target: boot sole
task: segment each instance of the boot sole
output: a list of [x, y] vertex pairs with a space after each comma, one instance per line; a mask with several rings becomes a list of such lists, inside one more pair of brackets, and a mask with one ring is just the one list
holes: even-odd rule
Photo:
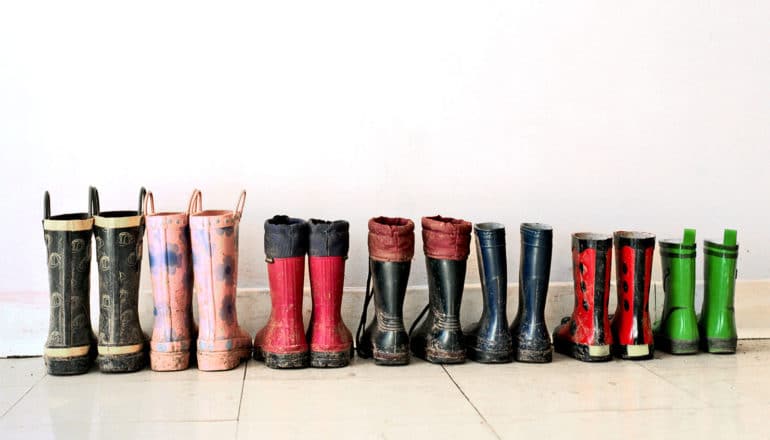
[[314, 368], [341, 368], [349, 365], [352, 355], [352, 349], [336, 352], [310, 351], [310, 366]]
[[709, 353], [718, 354], [734, 354], [737, 349], [737, 338], [725, 339], [708, 338], [704, 338], [700, 344], [702, 350]]
[[514, 350], [516, 362], [531, 363], [548, 363], [552, 362], [552, 349], [550, 346], [546, 349], [537, 350], [518, 348]]
[[614, 356], [627, 360], [648, 360], [653, 358], [654, 350], [654, 344], [644, 344], [628, 345], [614, 344], [612, 347], [612, 352]]
[[426, 350], [424, 358], [428, 362], [440, 364], [457, 364], [464, 363], [466, 359], [466, 351], [451, 351], [439, 350], [431, 348]]
[[409, 364], [410, 360], [410, 355], [409, 351], [405, 352], [393, 353], [373, 350], [372, 357], [376, 365], [387, 366], [392, 366], [405, 365]]
[[189, 367], [190, 355], [190, 351], [176, 352], [166, 352], [150, 351], [150, 366], [153, 371], [178, 371], [187, 369]]
[[125, 354], [109, 354], [105, 355], [101, 354], [97, 357], [97, 361], [99, 368], [102, 373], [123, 373], [134, 372], [143, 369], [147, 363], [147, 353], [142, 351], [138, 352]]
[[45, 356], [44, 361], [47, 368], [47, 373], [51, 375], [61, 376], [78, 375], [89, 372], [93, 363], [93, 357], [89, 355], [84, 356], [64, 357], [53, 357]]
[[310, 364], [310, 355], [309, 351], [298, 353], [274, 353], [261, 350], [255, 350], [255, 359], [258, 360], [264, 361], [267, 367], [273, 369], [292, 369], [307, 368]]
[[250, 357], [251, 351], [248, 347], [242, 349], [227, 351], [203, 351], [199, 349], [196, 356], [199, 371], [224, 371], [233, 369], [240, 365], [241, 361]]
[[567, 355], [584, 362], [606, 362], [612, 360], [613, 357], [609, 345], [601, 345], [591, 346], [565, 341], [561, 341], [554, 337], [554, 349], [558, 352]]
[[466, 357], [474, 362], [495, 364], [496, 363], [509, 363], [514, 361], [513, 350], [483, 350], [476, 347], [469, 347], [466, 353]]
[[654, 340], [656, 350], [660, 350], [676, 355], [690, 355], [698, 353], [698, 340], [673, 340], [663, 336], [655, 336]]

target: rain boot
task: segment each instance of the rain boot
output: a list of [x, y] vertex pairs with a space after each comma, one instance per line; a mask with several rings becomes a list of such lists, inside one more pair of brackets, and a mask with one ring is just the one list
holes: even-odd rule
[[736, 266], [738, 255], [737, 231], [726, 228], [724, 232], [724, 239], [722, 244], [711, 241], [704, 241], [705, 260], [704, 265], [704, 298], [699, 323], [700, 343], [702, 350], [712, 353], [721, 353], [728, 354], [735, 353], [737, 344], [737, 334], [734, 307], [735, 284], [737, 276], [737, 270]]
[[140, 326], [138, 311], [138, 299], [141, 265], [143, 236], [145, 227], [142, 209], [145, 192], [144, 188], [140, 189], [139, 206], [136, 211], [100, 211], [98, 192], [93, 187], [94, 201], [94, 230], [98, 265], [100, 300], [100, 314], [97, 362], [102, 373], [112, 373], [133, 372], [141, 369], [146, 365], [147, 351], [146, 338]]
[[238, 251], [239, 225], [245, 201], [246, 192], [242, 191], [235, 210], [200, 210], [195, 202], [189, 219], [191, 238], [194, 282], [198, 305], [199, 325], [196, 356], [199, 370], [208, 371], [230, 370], [238, 366], [242, 360], [250, 358], [251, 348], [251, 336], [239, 326], [236, 305], [236, 295], [238, 275]]
[[270, 285], [271, 311], [267, 325], [257, 333], [254, 342], [256, 359], [265, 361], [267, 367], [277, 369], [304, 368], [309, 366], [309, 349], [304, 331], [302, 311], [305, 261], [305, 256], [308, 250], [309, 230], [308, 223], [301, 219], [291, 218], [284, 215], [277, 215], [265, 221], [265, 250]]
[[525, 223], [520, 226], [521, 240], [521, 255], [519, 275], [519, 298], [517, 314], [511, 327], [511, 331], [513, 338], [513, 347], [516, 360], [522, 362], [545, 363], [552, 361], [552, 348], [550, 336], [545, 321], [544, 314], [549, 282], [552, 250], [552, 240], [553, 232], [551, 226], [535, 223]]
[[69, 375], [88, 373], [96, 354], [96, 344], [90, 320], [90, 288], [91, 242], [93, 222], [93, 194], [89, 190], [89, 208], [87, 213], [62, 214], [54, 216], [50, 216], [50, 197], [47, 191], [44, 196], [44, 213], [43, 226], [47, 255], [50, 296], [50, 316], [48, 336], [44, 351], [44, 360], [49, 375]]
[[572, 235], [572, 251], [575, 300], [572, 316], [563, 318], [560, 325], [555, 329], [553, 337], [554, 349], [558, 352], [586, 362], [608, 361], [612, 359], [610, 347], [613, 341], [608, 318], [608, 306], [610, 290], [612, 246], [612, 237], [606, 234], [586, 233], [577, 233]]
[[187, 212], [155, 212], [153, 192], [146, 193], [144, 207], [154, 304], [153, 310], [154, 320], [153, 330], [150, 346], [150, 368], [155, 371], [175, 371], [188, 369], [191, 351], [195, 346], [196, 331], [192, 311], [193, 277], [189, 222], [189, 215], [200, 202], [200, 191], [194, 190]]
[[613, 339], [612, 351], [615, 356], [625, 359], [638, 360], [651, 359], [654, 351], [654, 342], [649, 311], [649, 294], [655, 242], [655, 235], [643, 232], [617, 231], [614, 235], [616, 270], [617, 308], [611, 320]]
[[475, 225], [477, 260], [481, 282], [483, 305], [482, 315], [478, 322], [464, 330], [467, 357], [477, 362], [484, 363], [504, 363], [513, 361], [513, 353], [511, 335], [508, 325], [507, 312], [507, 270], [505, 236], [505, 229], [502, 224], [494, 223], [481, 223]]
[[[433, 363], [447, 364], [464, 362], [466, 355], [465, 343], [460, 323], [460, 310], [466, 271], [467, 257], [470, 251], [470, 237], [472, 225], [464, 220], [438, 216], [422, 218], [424, 253], [425, 251], [429, 290], [429, 303], [422, 315], [428, 310], [427, 318], [415, 333], [410, 332], [410, 344], [413, 355]], [[412, 328], [421, 320], [419, 316]]]
[[313, 307], [307, 337], [310, 342], [310, 363], [312, 367], [343, 367], [349, 364], [353, 348], [352, 335], [342, 319], [341, 312], [345, 266], [349, 245], [349, 222], [342, 220], [332, 222], [312, 218], [309, 223], [310, 230], [309, 241], [309, 268]]
[[[356, 345], [359, 356], [363, 358], [373, 358], [376, 365], [404, 365], [410, 363], [409, 338], [404, 326], [403, 315], [403, 307], [409, 275], [411, 262], [414, 252], [414, 224], [412, 220], [401, 218], [377, 217], [369, 220], [368, 225], [369, 272], [362, 314], [356, 336]], [[366, 324], [368, 306], [373, 297], [375, 305], [375, 318], [367, 328]]]
[[663, 315], [654, 327], [654, 333], [655, 347], [673, 354], [695, 354], [698, 350], [699, 337], [695, 307], [695, 265], [696, 253], [695, 230], [685, 229], [684, 238], [680, 240], [672, 239], [659, 241], [663, 282], [663, 289], [665, 294]]

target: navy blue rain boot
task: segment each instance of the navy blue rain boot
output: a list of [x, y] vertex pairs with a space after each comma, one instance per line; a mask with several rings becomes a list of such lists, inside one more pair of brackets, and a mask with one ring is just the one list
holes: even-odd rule
[[475, 225], [477, 259], [482, 288], [483, 308], [481, 319], [476, 323], [464, 331], [468, 358], [481, 363], [507, 363], [513, 360], [512, 338], [508, 327], [507, 310], [507, 270], [505, 232], [504, 225], [497, 223], [481, 223]]
[[549, 281], [552, 251], [552, 240], [553, 232], [551, 226], [534, 223], [523, 223], [520, 228], [521, 234], [521, 255], [519, 275], [519, 298], [517, 314], [511, 326], [511, 333], [513, 337], [513, 348], [515, 359], [521, 362], [543, 363], [552, 362], [552, 344], [545, 322], [544, 314]]

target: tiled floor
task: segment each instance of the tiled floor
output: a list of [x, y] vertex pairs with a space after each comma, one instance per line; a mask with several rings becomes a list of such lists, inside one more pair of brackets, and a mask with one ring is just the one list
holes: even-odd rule
[[509, 364], [503, 365], [467, 364], [443, 367], [415, 360], [409, 367], [379, 367], [364, 359], [345, 369], [276, 371], [252, 361], [230, 372], [204, 373], [194, 369], [173, 373], [155, 373], [148, 370], [128, 375], [104, 375], [95, 370], [84, 376], [54, 377], [45, 375], [42, 358], [0, 360], [0, 439], [67, 438], [187, 439], [272, 438], [465, 438], [564, 438], [565, 434], [594, 438], [770, 438], [770, 341], [741, 341], [737, 356], [700, 354], [681, 358], [658, 353], [655, 360], [643, 362], [615, 361], [604, 364], [585, 364], [556, 354], [552, 365]]

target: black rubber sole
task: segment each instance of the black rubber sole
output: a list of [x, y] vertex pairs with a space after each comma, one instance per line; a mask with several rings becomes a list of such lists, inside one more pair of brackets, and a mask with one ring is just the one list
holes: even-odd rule
[[726, 339], [704, 338], [700, 342], [700, 346], [703, 351], [714, 354], [734, 354], [737, 349], [737, 338]]
[[44, 361], [47, 368], [47, 373], [51, 375], [60, 376], [79, 375], [89, 372], [93, 364], [93, 356], [89, 355], [84, 356], [70, 357], [51, 357], [45, 356]]
[[259, 349], [255, 349], [254, 353], [254, 357], [256, 360], [263, 361], [268, 368], [275, 369], [298, 369], [310, 367], [310, 355], [309, 351], [300, 353], [288, 353], [290, 354], [265, 352]]
[[469, 346], [466, 351], [466, 358], [479, 363], [487, 363], [491, 364], [502, 363], [508, 363], [513, 362], [514, 358], [513, 350], [509, 349], [481, 349], [483, 348]]
[[631, 346], [626, 345], [614, 344], [611, 349], [613, 356], [626, 360], [649, 360], [653, 358], [654, 354], [654, 344], [647, 344], [647, 354], [639, 354], [635, 353]]
[[550, 346], [546, 349], [542, 349], [538, 350], [532, 349], [518, 348], [514, 349], [514, 357], [517, 362], [532, 363], [548, 363], [552, 362], [552, 349]]
[[584, 362], [606, 362], [612, 360], [613, 356], [610, 351], [605, 355], [593, 355], [590, 353], [591, 347], [587, 345], [577, 344], [570, 341], [562, 341], [556, 338], [554, 334], [554, 350], [560, 353], [567, 355]]
[[466, 362], [466, 350], [450, 351], [435, 349], [430, 349], [423, 351], [413, 351], [413, 354], [417, 357], [434, 364], [460, 364]]
[[655, 349], [667, 352], [668, 353], [676, 355], [689, 355], [696, 354], [698, 351], [699, 340], [673, 340], [666, 337], [657, 335], [654, 339], [655, 343]]
[[136, 353], [115, 355], [99, 355], [97, 358], [97, 363], [101, 372], [104, 373], [126, 373], [138, 371], [144, 368], [148, 363], [148, 353], [144, 351]]
[[348, 366], [352, 356], [352, 350], [353, 349], [339, 352], [328, 352], [310, 351], [310, 366], [314, 368], [339, 368]]

